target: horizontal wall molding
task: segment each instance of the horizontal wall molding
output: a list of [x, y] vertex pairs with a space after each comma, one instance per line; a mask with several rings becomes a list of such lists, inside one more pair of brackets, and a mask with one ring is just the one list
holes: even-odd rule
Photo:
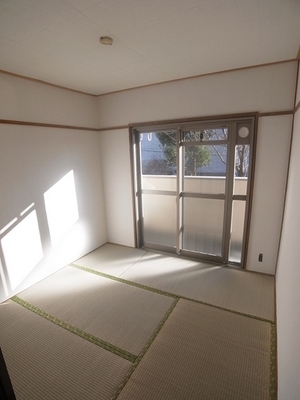
[[104, 131], [108, 131], [124, 129], [128, 129], [128, 125], [117, 126], [104, 128], [94, 128], [78, 126], [74, 126], [61, 124], [54, 124], [37, 122], [27, 121], [12, 120], [4, 119], [0, 119], [0, 124], [14, 125], [25, 126], [30, 126], [47, 128], [62, 129], [76, 130], [89, 131], [100, 132]]
[[10, 120], [4, 119], [0, 119], [0, 124], [15, 125], [28, 126], [41, 127], [46, 128], [67, 129], [74, 130], [93, 131], [97, 132], [100, 130], [97, 128], [92, 128], [86, 127], [74, 126], [59, 124], [54, 124], [44, 123], [25, 121]]
[[99, 128], [98, 130], [99, 132], [106, 131], [117, 130], [128, 129], [129, 125], [124, 125], [120, 126], [117, 126], [105, 128]]
[[259, 115], [259, 113], [257, 112], [250, 112], [252, 113], [247, 112], [249, 113], [244, 113], [232, 114], [203, 116], [199, 117], [185, 118], [174, 119], [168, 120], [152, 121], [131, 123], [129, 124], [129, 128], [139, 127], [156, 126], [171, 124], [189, 123], [198, 122], [213, 121], [227, 119], [240, 118], [251, 117]]
[[96, 128], [77, 126], [68, 125], [60, 124], [54, 124], [37, 122], [27, 121], [12, 120], [6, 119], [0, 119], [0, 124], [27, 126], [49, 128], [58, 129], [62, 129], [77, 130], [98, 132], [111, 131], [130, 129], [134, 127], [160, 126], [161, 125], [183, 123], [203, 122], [212, 120], [216, 121], [217, 120], [237, 118], [254, 117], [252, 116], [263, 117], [274, 116], [289, 115], [293, 115], [300, 107], [300, 101], [296, 106], [294, 110], [279, 111], [273, 112], [266, 112], [262, 113], [256, 112], [220, 115], [216, 115], [201, 117], [185, 118], [166, 120], [153, 121], [130, 123], [128, 125], [124, 125], [109, 127]]
[[288, 110], [286, 111], [271, 112], [259, 113], [258, 112], [258, 116], [261, 117], [274, 116], [289, 115], [293, 115], [295, 111], [296, 110]]
[[169, 120], [151, 121], [139, 123], [130, 123], [129, 128], [139, 127], [143, 127], [161, 125], [181, 123], [185, 123], [202, 122], [213, 120], [213, 121], [227, 119], [244, 118], [256, 116], [259, 117], [275, 116], [288, 115], [293, 115], [296, 110], [290, 110], [271, 112], [266, 112], [262, 113], [258, 112], [252, 112], [232, 114], [216, 115], [207, 116], [203, 117], [184, 118]]

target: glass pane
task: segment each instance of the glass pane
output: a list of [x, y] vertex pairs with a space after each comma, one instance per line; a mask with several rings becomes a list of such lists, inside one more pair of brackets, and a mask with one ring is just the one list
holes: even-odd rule
[[176, 172], [176, 131], [166, 131], [164, 132], [156, 132], [142, 133], [140, 134], [142, 166], [142, 175], [174, 175]]
[[186, 146], [184, 149], [185, 175], [184, 180], [184, 191], [190, 192], [216, 194], [225, 193], [226, 170], [227, 164], [227, 145], [209, 146], [197, 145], [199, 146]]
[[211, 254], [221, 256], [222, 248], [223, 215], [224, 211], [224, 201], [222, 200], [184, 198], [183, 225], [183, 248], [187, 250], [195, 251], [207, 254]]
[[249, 162], [249, 157], [250, 145], [237, 145], [235, 148], [235, 170], [234, 191], [234, 195], [246, 195], [247, 193], [248, 178]]
[[140, 134], [141, 148], [142, 183], [142, 189], [165, 190], [172, 190], [176, 191], [176, 154], [177, 150], [176, 141], [176, 131], [166, 131], [164, 132], [156, 132], [142, 133]]
[[216, 129], [209, 129], [195, 130], [183, 131], [184, 139], [184, 141], [208, 141], [223, 140], [227, 140], [228, 138], [228, 129], [226, 128], [220, 128]]
[[229, 261], [240, 263], [241, 262], [241, 258], [243, 239], [244, 223], [245, 217], [246, 201], [233, 201], [232, 217], [231, 232], [230, 242], [229, 257]]
[[150, 194], [143, 194], [144, 227], [144, 241], [156, 244], [175, 247], [176, 245], [176, 196], [169, 196]]

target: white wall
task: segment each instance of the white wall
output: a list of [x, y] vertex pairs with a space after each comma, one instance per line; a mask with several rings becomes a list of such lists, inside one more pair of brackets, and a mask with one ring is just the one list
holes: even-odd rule
[[298, 110], [295, 116], [292, 146], [285, 211], [282, 235], [276, 277], [277, 311], [277, 332], [278, 354], [278, 400], [293, 400], [299, 398], [300, 388], [299, 372], [300, 370], [300, 348], [299, 343], [300, 321], [299, 305], [300, 303], [300, 244], [299, 240], [300, 236], [300, 181], [299, 177], [300, 169], [300, 110]]
[[[270, 274], [274, 274], [277, 260], [284, 203], [286, 182], [292, 125], [292, 115], [283, 116], [263, 117], [259, 118], [257, 143], [256, 166], [253, 197], [252, 217], [249, 240], [249, 250], [247, 264], [247, 269]], [[259, 263], [258, 259], [259, 253], [263, 253], [263, 261]]]
[[98, 128], [97, 103], [96, 97], [82, 94], [68, 90], [63, 89], [12, 76], [4, 73], [0, 73], [0, 119], [6, 119], [33, 122], [70, 125], [74, 126], [94, 128]]
[[103, 184], [105, 201], [105, 205], [107, 221], [107, 237], [109, 242], [130, 246], [134, 246], [134, 227], [131, 171], [129, 150], [129, 133], [127, 129], [121, 130], [101, 132], [101, 155], [103, 174]]
[[[0, 124], [0, 171], [1, 193], [0, 222], [0, 254], [1, 258], [0, 273], [0, 302], [8, 297], [99, 246], [107, 241], [100, 153], [100, 133], [80, 130]], [[6, 90], [0, 90], [0, 119], [35, 121], [43, 123], [59, 124], [63, 123], [74, 126], [95, 125], [97, 120], [96, 99], [91, 97], [0, 74], [1, 87]], [[50, 215], [45, 206], [44, 194], [71, 171], [73, 171], [75, 187], [62, 194], [57, 193], [58, 205], [52, 207], [55, 216], [59, 214], [59, 228], [67, 227], [57, 243], [51, 240], [49, 227]], [[75, 197], [78, 209], [78, 218], [69, 218], [69, 207]], [[35, 229], [34, 233], [20, 232], [22, 226], [31, 227], [26, 225], [29, 220]], [[15, 237], [11, 254], [7, 249], [8, 238]], [[33, 203], [32, 208], [24, 215], [20, 214]], [[14, 223], [8, 228], [3, 230], [10, 222]], [[64, 198], [68, 198], [68, 203], [64, 205]], [[27, 219], [28, 214], [34, 218]], [[16, 256], [21, 256], [17, 262]]]
[[[114, 127], [133, 123], [184, 118], [254, 112], [265, 113], [283, 111], [291, 111], [293, 107], [297, 66], [296, 62], [285, 63], [206, 76], [105, 95], [99, 97], [99, 121], [100, 127]], [[248, 269], [275, 274], [276, 255], [282, 219], [282, 212], [287, 166], [287, 156], [289, 145], [291, 129], [291, 116], [272, 116], [260, 118], [258, 129], [258, 148], [256, 162], [256, 175], [257, 179], [254, 190], [253, 221], [250, 231], [250, 246], [248, 252]], [[113, 202], [117, 210], [124, 201], [131, 205], [129, 197], [125, 200], [125, 196], [119, 197], [119, 201], [113, 198], [115, 192], [124, 179], [130, 183], [130, 171], [124, 171], [121, 176], [114, 175], [111, 185], [115, 187], [115, 191], [111, 189], [106, 198], [107, 205]], [[126, 213], [126, 222], [122, 217], [118, 223], [124, 230], [124, 236], [129, 237], [132, 233], [131, 226], [127, 228], [127, 218], [133, 218], [133, 207]], [[103, 142], [103, 151], [108, 159], [114, 157], [114, 151], [111, 142], [107, 143]], [[271, 165], [275, 169], [279, 185], [274, 185], [263, 179], [273, 179]], [[109, 240], [122, 244], [124, 243], [114, 233]], [[258, 263], [258, 255], [261, 251], [264, 255], [264, 263]], [[107, 226], [111, 225], [113, 216], [112, 212], [107, 218]], [[128, 146], [127, 129], [122, 144]], [[104, 136], [113, 134], [113, 131], [108, 131]], [[267, 226], [271, 226], [266, 235]], [[107, 175], [106, 180], [111, 179]]]
[[295, 88], [296, 62], [287, 63], [223, 73], [190, 79], [105, 95], [99, 97], [99, 122], [101, 128], [120, 126], [125, 124], [172, 119], [250, 112], [256, 111], [267, 112], [289, 110], [293, 108]]

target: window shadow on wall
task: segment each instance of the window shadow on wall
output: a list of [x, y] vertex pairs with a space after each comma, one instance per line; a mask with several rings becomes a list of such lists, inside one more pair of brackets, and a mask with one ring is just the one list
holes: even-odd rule
[[[34, 201], [0, 230], [0, 270], [1, 284], [7, 298], [26, 278], [41, 261], [45, 257], [39, 221], [39, 212]], [[66, 237], [79, 218], [76, 190], [73, 170], [71, 170], [43, 194], [43, 202], [46, 212], [49, 233], [51, 241], [51, 245], [53, 249], [59, 245]]]

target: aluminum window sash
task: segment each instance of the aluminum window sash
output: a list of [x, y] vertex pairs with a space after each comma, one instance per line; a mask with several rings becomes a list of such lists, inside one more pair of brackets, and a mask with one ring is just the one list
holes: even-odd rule
[[172, 196], [176, 196], [177, 194], [177, 192], [175, 191], [162, 190], [156, 189], [142, 189], [141, 193], [144, 194], [162, 195]]
[[183, 231], [183, 203], [182, 196], [184, 177], [184, 164], [183, 166], [184, 158], [184, 149], [182, 146], [181, 138], [182, 140], [182, 135], [181, 130], [177, 129], [176, 137], [177, 147], [177, 191], [176, 195], [177, 211], [177, 216], [176, 227], [177, 231], [176, 236], [176, 253], [179, 255], [182, 249]]
[[188, 147], [189, 146], [206, 145], [216, 146], [219, 145], [228, 145], [228, 140], [215, 140], [211, 141], [207, 140], [202, 140], [204, 141], [183, 141], [182, 140], [181, 145]]
[[198, 198], [209, 199], [224, 200], [226, 199], [226, 195], [222, 193], [216, 194], [204, 193], [186, 192], [182, 192], [181, 196], [183, 197], [190, 198]]

